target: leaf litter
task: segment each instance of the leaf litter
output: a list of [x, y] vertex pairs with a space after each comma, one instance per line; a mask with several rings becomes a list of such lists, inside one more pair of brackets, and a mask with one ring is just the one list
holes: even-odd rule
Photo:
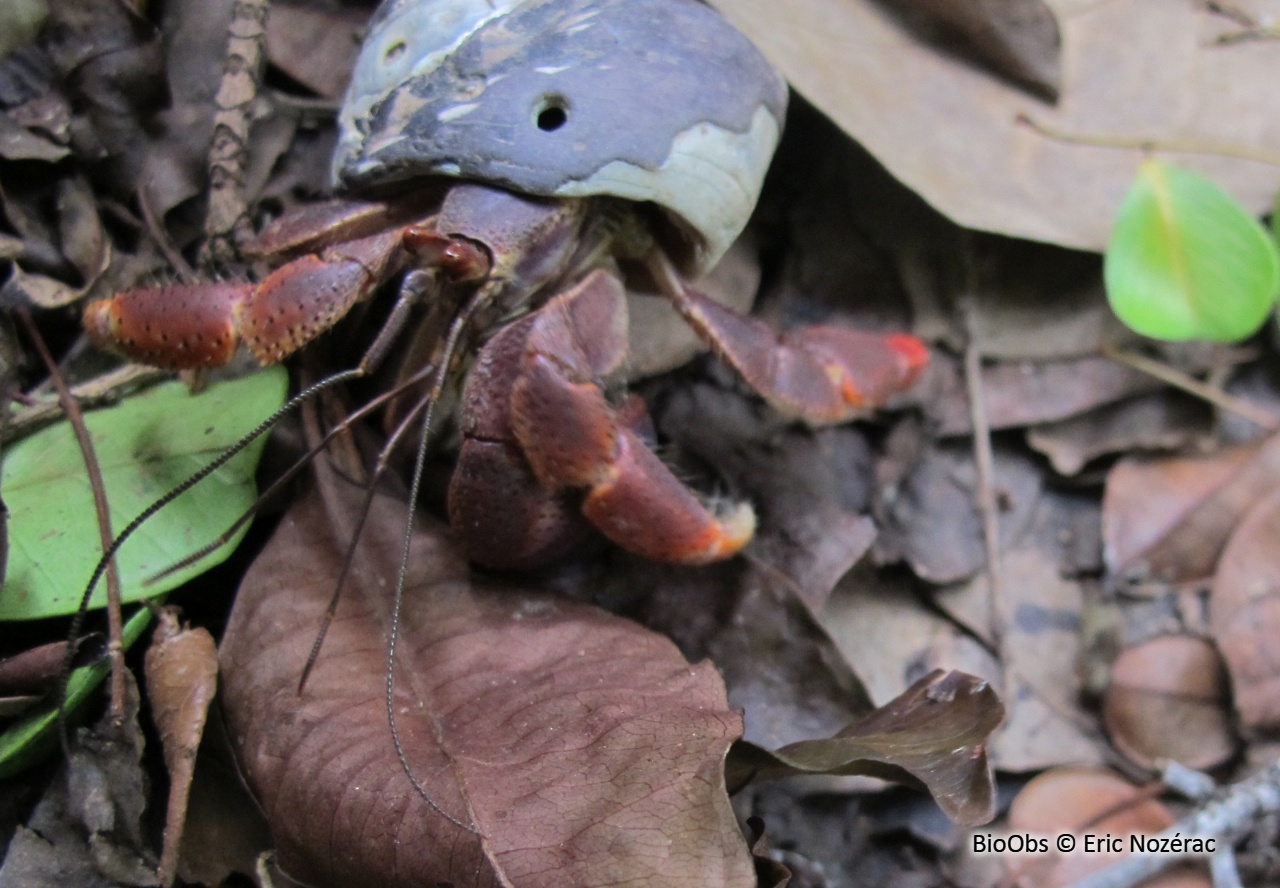
[[[332, 581], [258, 585], [263, 577], [328, 573], [343, 542], [313, 493], [292, 508], [242, 590], [220, 654], [234, 750], [295, 730], [333, 754], [311, 758], [281, 749], [282, 770], [249, 773], [260, 803], [284, 792], [271, 839], [284, 872], [391, 885], [418, 867], [450, 867], [457, 884], [532, 883], [549, 871], [557, 884], [594, 884], [624, 870], [679, 885], [652, 845], [627, 856], [596, 853], [661, 834], [663, 848], [692, 847], [699, 883], [835, 885], [892, 884], [964, 871], [964, 834], [935, 826], [937, 810], [827, 763], [828, 774], [747, 787], [731, 808], [722, 788], [724, 755], [741, 731], [759, 750], [799, 748], [822, 760], [848, 729], [918, 712], [893, 708], [936, 667], [972, 672], [970, 703], [998, 693], [1009, 715], [986, 743], [998, 707], [981, 703], [968, 740], [994, 763], [1001, 793], [991, 796], [975, 770], [943, 793], [970, 822], [1036, 771], [1051, 779], [1041, 798], [1073, 829], [1124, 796], [1114, 774], [1069, 790], [1053, 769], [1144, 750], [1127, 773], [1146, 773], [1167, 748], [1147, 749], [1152, 727], [1173, 718], [1197, 752], [1213, 749], [1224, 781], [1264, 754], [1275, 713], [1272, 443], [1219, 411], [1098, 354], [1103, 343], [1142, 348], [1108, 316], [1095, 254], [1134, 165], [1132, 150], [1073, 145], [1051, 133], [1161, 136], [1170, 119], [1164, 95], [1193, 97], [1189, 135], [1239, 142], [1245, 125], [1265, 144], [1276, 117], [1266, 106], [1232, 105], [1232, 121], [1204, 102], [1202, 76], [1268, 103], [1253, 85], [1272, 48], [1215, 42], [1239, 29], [1213, 3], [1171, 8], [1130, 28], [1126, 4], [982, 3], [957, 22], [947, 6], [920, 2], [899, 22], [863, 2], [810, 2], [788, 9], [727, 0], [718, 5], [754, 31], [802, 93], [862, 141], [864, 151], [799, 99], [754, 228], [738, 290], [760, 289], [759, 311], [781, 325], [827, 317], [914, 331], [940, 345], [928, 383], [875, 423], [814, 432], [778, 424], [707, 359], [644, 384], [673, 464], [759, 506], [762, 532], [744, 561], [691, 572], [655, 567], [613, 551], [550, 575], [500, 583], [467, 573], [438, 527], [423, 523], [425, 589], [408, 606], [398, 690], [415, 772], [431, 778], [434, 800], [485, 837], [445, 822], [408, 789], [392, 753], [379, 695], [386, 636], [372, 575], [346, 600], [303, 697], [294, 690]], [[115, 4], [51, 3], [51, 35], [0, 62], [0, 255], [10, 267], [6, 296], [46, 305], [186, 274], [202, 231], [205, 160], [230, 4], [167, 4], [157, 20]], [[269, 69], [251, 139], [244, 197], [267, 214], [322, 193], [332, 130], [326, 120], [366, 7], [297, 4], [268, 27]], [[177, 868], [187, 883], [247, 873], [264, 840], [231, 830], [253, 803], [209, 792], [236, 780], [200, 776], [212, 740], [204, 736], [190, 806], [201, 848], [184, 851]], [[135, 842], [132, 813], [102, 827], [67, 826], [66, 802], [45, 801], [10, 844], [7, 869], [37, 823], [59, 848], [99, 846], [82, 864], [143, 885], [160, 849], [157, 829]], [[1151, 351], [1176, 369], [1197, 374], [1272, 409], [1280, 402], [1266, 366], [1272, 345], [1258, 342], [1263, 358], [1225, 363], [1186, 352]], [[1169, 636], [1205, 665], [1220, 657], [1232, 695], [1204, 690], [1209, 668], [1160, 669], [1156, 687], [1125, 672], [1126, 658]], [[830, 37], [857, 20], [868, 28], [833, 56], [825, 43], [798, 61], [774, 40], [815, 13]], [[1275, 175], [1242, 158], [1199, 159], [1231, 192], [1270, 198]], [[988, 481], [970, 458], [973, 385], [981, 385], [998, 455]], [[987, 565], [977, 491], [993, 483], [1001, 559]], [[928, 101], [904, 102], [901, 90], [848, 89], [851, 64], [915, 89]], [[561, 715], [556, 691], [599, 703], [593, 720]], [[217, 633], [225, 607], [176, 592]], [[734, 818], [763, 817], [754, 865]], [[121, 777], [122, 810], [135, 811], [145, 780]], [[958, 355], [975, 342], [983, 359], [979, 379], [967, 379]], [[416, 854], [438, 827], [453, 856]], [[629, 828], [669, 799], [656, 831]], [[257, 625], [242, 615], [258, 597], [274, 602]], [[530, 778], [529, 748], [544, 750], [550, 769]], [[1265, 856], [1239, 855], [1247, 878], [1265, 872]], [[677, 642], [598, 610], [597, 603], [644, 622]], [[564, 846], [550, 833], [576, 822], [585, 828]], [[405, 829], [400, 857], [378, 842]], [[189, 727], [178, 758], [189, 756], [200, 731]], [[1117, 707], [1145, 734], [1124, 735]], [[159, 743], [142, 764], [161, 775]], [[600, 681], [610, 676], [614, 697], [592, 697]], [[420, 675], [402, 669], [423, 658], [436, 666]], [[642, 799], [628, 776], [662, 792]], [[1222, 732], [1238, 715], [1243, 737]], [[34, 646], [14, 639], [0, 655]]]

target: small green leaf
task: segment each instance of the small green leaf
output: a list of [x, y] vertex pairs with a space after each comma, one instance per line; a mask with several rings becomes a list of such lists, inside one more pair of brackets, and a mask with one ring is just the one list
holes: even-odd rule
[[[33, 711], [26, 713], [0, 733], [0, 779], [7, 779], [41, 762], [54, 749], [58, 714], [57, 700], [54, 700]], [[86, 702], [110, 671], [110, 657], [104, 657], [98, 661], [74, 670], [67, 683], [65, 709], [69, 718]], [[152, 612], [144, 606], [126, 621], [122, 630], [122, 647], [128, 651], [151, 622]]]
[[[118, 531], [158, 498], [217, 456], [283, 403], [288, 380], [284, 369], [276, 368], [217, 385], [194, 397], [182, 383], [168, 383], [129, 398], [113, 408], [87, 413], [85, 419], [104, 478], [114, 531]], [[5, 585], [0, 591], [0, 620], [34, 619], [74, 613], [102, 550], [97, 519], [81, 453], [65, 421], [20, 441], [5, 456], [1, 489], [10, 512], [10, 551]], [[151, 586], [143, 582], [221, 534], [255, 500], [254, 472], [264, 441], [259, 440], [214, 474], [161, 510], [123, 545], [117, 557], [125, 603], [153, 596], [175, 587], [224, 560], [239, 539]], [[105, 583], [99, 583], [90, 606], [105, 605]]]
[[1229, 343], [1250, 336], [1264, 323], [1280, 290], [1280, 252], [1261, 225], [1214, 183], [1200, 175], [1150, 159], [1143, 162], [1134, 183], [1119, 210], [1105, 259], [1104, 277], [1110, 303], [1118, 318], [1138, 333], [1164, 340], [1204, 339]]

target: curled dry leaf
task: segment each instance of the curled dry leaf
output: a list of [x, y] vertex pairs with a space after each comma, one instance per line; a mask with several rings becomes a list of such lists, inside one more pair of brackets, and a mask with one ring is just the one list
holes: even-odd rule
[[406, 762], [439, 810], [415, 793], [395, 755], [384, 709], [387, 617], [399, 559], [404, 505], [379, 495], [361, 539], [351, 581], [304, 692], [297, 684], [334, 583], [362, 492], [321, 472], [328, 508], [312, 493], [288, 513], [241, 587], [220, 654], [228, 726], [247, 776], [270, 823], [281, 863], [292, 876], [313, 885], [596, 885], [621, 883], [702, 886], [753, 885], [753, 867], [724, 790], [723, 757], [741, 730], [740, 716], [728, 710], [722, 682], [709, 662], [690, 667], [669, 640], [600, 610], [539, 592], [474, 578], [442, 529], [431, 525], [415, 533], [397, 656], [395, 711]]
[[1169, 760], [1201, 771], [1222, 764], [1235, 753], [1236, 743], [1230, 722], [1227, 680], [1221, 657], [1213, 646], [1202, 639], [1184, 635], [1158, 637], [1125, 650], [1112, 666], [1112, 679], [1103, 699], [1103, 716], [1114, 745], [1127, 757], [1143, 767], [1154, 768]]
[[1208, 457], [1126, 458], [1117, 463], [1108, 476], [1103, 503], [1103, 522], [1105, 557], [1109, 571], [1170, 581], [1200, 579], [1211, 575], [1225, 544], [1246, 511], [1263, 495], [1280, 487], [1280, 435], [1274, 435], [1262, 443], [1226, 449]]
[[1246, 728], [1254, 730], [1271, 729], [1280, 724], [1280, 652], [1275, 641], [1280, 624], [1280, 566], [1276, 559], [1277, 545], [1280, 540], [1280, 491], [1274, 490], [1258, 502], [1239, 525], [1226, 548], [1213, 583], [1210, 599], [1210, 620], [1212, 632], [1226, 662], [1240, 719]]
[[[1139, 789], [1115, 773], [1102, 768], [1076, 766], [1055, 768], [1036, 777], [1027, 784], [1013, 801], [1008, 816], [1008, 829], [1047, 835], [1088, 832], [1098, 835], [1107, 833], [1125, 838], [1132, 834], [1154, 835], [1172, 824], [1175, 818], [1161, 802], [1142, 795]], [[1037, 888], [1052, 888], [1067, 885], [1114, 862], [1120, 855], [1085, 853], [1079, 846], [1073, 854], [1028, 858], [1018, 864], [1017, 884]]]
[[995, 814], [994, 781], [984, 746], [1004, 717], [1004, 709], [988, 682], [965, 673], [937, 670], [922, 678], [894, 700], [854, 722], [833, 738], [801, 741], [772, 752], [744, 742], [735, 746], [728, 762], [729, 783], [736, 788], [750, 781], [805, 774], [867, 775], [924, 785], [947, 815], [959, 823], [974, 825], [989, 821]]
[[157, 877], [163, 886], [171, 884], [177, 868], [197, 750], [200, 744], [209, 708], [217, 687], [217, 657], [215, 641], [204, 628], [180, 629], [174, 610], [165, 608], [144, 661], [148, 695], [153, 719], [160, 733], [170, 785], [162, 853]]
[[1027, 431], [1027, 441], [1030, 446], [1047, 457], [1060, 475], [1075, 475], [1093, 459], [1105, 454], [1126, 452], [1133, 449], [1150, 450], [1172, 450], [1190, 446], [1210, 433], [1212, 413], [1202, 401], [1175, 391], [1165, 390], [1122, 400], [1063, 420], [1039, 425]]

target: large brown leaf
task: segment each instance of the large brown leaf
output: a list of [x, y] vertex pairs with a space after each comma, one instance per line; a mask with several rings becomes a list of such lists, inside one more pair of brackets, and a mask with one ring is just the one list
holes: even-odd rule
[[[865, 0], [714, 0], [714, 5], [761, 47], [797, 90], [870, 151], [890, 172], [949, 218], [966, 227], [1097, 251], [1108, 239], [1113, 216], [1141, 158], [1153, 147], [1171, 161], [1211, 176], [1253, 211], [1262, 212], [1272, 204], [1275, 170], [1262, 159], [1280, 146], [1280, 92], [1256, 88], [1276, 68], [1276, 42], [1258, 39], [1266, 30], [1247, 32], [1211, 3], [1049, 0], [1061, 37], [1061, 99], [1053, 106], [923, 39], [894, 13], [901, 4]], [[1069, 138], [1044, 135], [1019, 122], [1023, 114]], [[1089, 136], [1127, 147], [1088, 145]]]
[[270, 822], [281, 864], [291, 875], [314, 885], [743, 885], [755, 884], [752, 865], [724, 789], [723, 762], [728, 745], [741, 733], [741, 716], [728, 710], [722, 680], [708, 662], [691, 667], [668, 639], [594, 608], [538, 592], [472, 577], [438, 525], [415, 533], [398, 654], [395, 710], [408, 764], [436, 805], [460, 823], [450, 822], [415, 793], [395, 755], [384, 709], [386, 630], [404, 507], [386, 496], [375, 502], [347, 592], [304, 693], [296, 686], [340, 564], [359, 493], [342, 482], [327, 482], [327, 513], [320, 496], [310, 495], [289, 513], [243, 582], [221, 650], [227, 720], [246, 774]]

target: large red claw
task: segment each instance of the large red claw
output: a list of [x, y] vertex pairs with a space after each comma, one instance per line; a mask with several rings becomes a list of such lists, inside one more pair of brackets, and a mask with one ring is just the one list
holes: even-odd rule
[[253, 284], [208, 283], [204, 284], [128, 290], [109, 298], [91, 302], [84, 310], [82, 322], [89, 339], [101, 348], [121, 353], [133, 360], [170, 370], [223, 366], [232, 358], [238, 340], [237, 317], [241, 306], [255, 289]]

